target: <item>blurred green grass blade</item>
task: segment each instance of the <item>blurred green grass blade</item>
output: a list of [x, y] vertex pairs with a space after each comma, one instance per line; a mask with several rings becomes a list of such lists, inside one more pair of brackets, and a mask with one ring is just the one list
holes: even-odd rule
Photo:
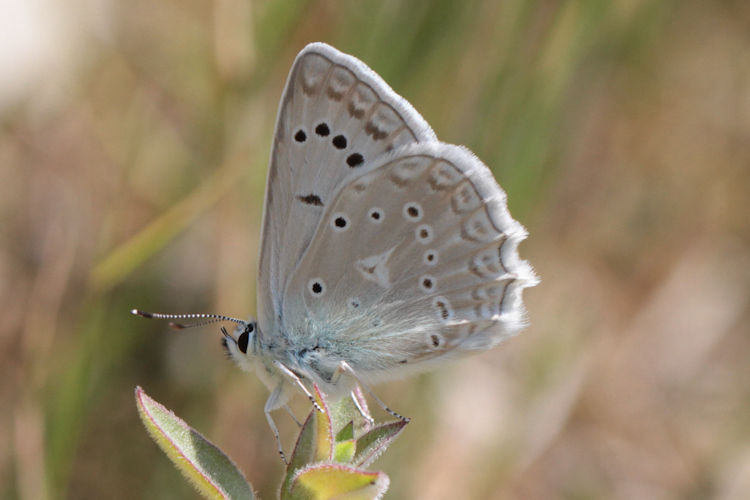
[[64, 498], [77, 447], [85, 424], [86, 415], [89, 408], [93, 382], [91, 374], [99, 344], [98, 339], [106, 321], [106, 308], [102, 301], [93, 301], [84, 299], [81, 315], [83, 319], [78, 329], [80, 335], [70, 352], [59, 354], [70, 360], [65, 371], [61, 373], [52, 386], [53, 396], [49, 398], [46, 419], [45, 438], [47, 442], [45, 462], [47, 471], [48, 489], [52, 498]]
[[[467, 8], [467, 2], [455, 2], [450, 0], [406, 2], [383, 6], [383, 2], [371, 2], [372, 7], [363, 11], [357, 3], [351, 3], [352, 11], [359, 10], [367, 14], [360, 14], [357, 33], [350, 27], [349, 32], [356, 40], [361, 38], [367, 45], [366, 50], [360, 50], [357, 55], [363, 58], [394, 88], [401, 94], [406, 80], [414, 78], [415, 72], [419, 73], [426, 60], [432, 55], [451, 45], [446, 41], [451, 39], [451, 35], [459, 34], [464, 20], [470, 17], [471, 10]], [[381, 18], [384, 22], [372, 24], [371, 12], [379, 12]]]
[[93, 268], [90, 277], [90, 286], [95, 291], [102, 293], [118, 283], [137, 267], [168, 244], [174, 237], [190, 225], [230, 189], [237, 184], [243, 173], [239, 168], [226, 167], [217, 171], [213, 177], [200, 185], [191, 193], [127, 241], [112, 251]]
[[259, 58], [258, 71], [262, 73], [268, 71], [278, 59], [284, 48], [290, 39], [295, 29], [299, 28], [302, 19], [308, 11], [310, 0], [289, 0], [281, 2], [258, 2], [259, 11], [255, 17], [258, 21], [253, 25], [256, 33], [255, 40], [256, 46], [262, 48], [259, 52]]
[[135, 394], [139, 414], [149, 434], [175, 465], [190, 482], [206, 499], [251, 499], [255, 498], [251, 487], [242, 473], [229, 458], [214, 445], [170, 411], [147, 395], [141, 388], [137, 386]]

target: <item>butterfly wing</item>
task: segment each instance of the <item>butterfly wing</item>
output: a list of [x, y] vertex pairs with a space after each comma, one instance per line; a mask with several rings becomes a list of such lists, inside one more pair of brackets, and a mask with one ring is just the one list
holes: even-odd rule
[[276, 331], [282, 308], [282, 294], [301, 257], [310, 244], [321, 217], [336, 189], [360, 169], [370, 164], [381, 154], [406, 144], [436, 140], [431, 128], [409, 103], [393, 92], [381, 78], [359, 60], [322, 43], [313, 43], [303, 49], [294, 62], [280, 104], [267, 181], [258, 278], [258, 319], [261, 333], [272, 334]]
[[436, 142], [405, 146], [358, 171], [356, 177], [348, 177], [325, 208], [312, 242], [284, 291], [282, 323], [293, 345], [318, 345], [327, 356], [315, 369], [324, 375], [344, 359], [364, 378], [374, 381], [397, 377], [405, 371], [425, 369], [433, 362], [462, 352], [486, 349], [522, 328], [526, 322], [521, 290], [538, 282], [530, 266], [518, 257], [517, 246], [526, 236], [525, 229], [511, 217], [506, 206], [506, 197], [487, 167], [465, 148]]

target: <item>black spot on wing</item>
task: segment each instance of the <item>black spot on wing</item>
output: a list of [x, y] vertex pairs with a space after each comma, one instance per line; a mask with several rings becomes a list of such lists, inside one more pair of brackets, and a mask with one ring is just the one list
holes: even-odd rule
[[297, 195], [296, 198], [300, 201], [306, 204], [316, 206], [324, 206], [324, 204], [319, 196], [313, 193], [305, 195]]
[[324, 122], [318, 124], [315, 129], [316, 134], [322, 137], [328, 136], [330, 133], [330, 129], [328, 125]]
[[359, 153], [353, 153], [347, 157], [346, 162], [349, 166], [349, 167], [354, 168], [359, 166], [363, 164], [364, 160], [363, 156]]

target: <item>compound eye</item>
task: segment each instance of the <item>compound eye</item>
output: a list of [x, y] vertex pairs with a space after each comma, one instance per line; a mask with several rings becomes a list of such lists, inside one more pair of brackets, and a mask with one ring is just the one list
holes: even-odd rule
[[247, 329], [242, 332], [239, 336], [237, 340], [237, 345], [240, 351], [246, 355], [249, 342], [249, 334]]

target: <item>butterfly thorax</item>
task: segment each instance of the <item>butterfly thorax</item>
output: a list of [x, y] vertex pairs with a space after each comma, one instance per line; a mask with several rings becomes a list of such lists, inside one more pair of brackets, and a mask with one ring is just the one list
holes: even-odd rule
[[289, 335], [282, 332], [269, 335], [259, 330], [257, 335], [252, 337], [246, 353], [240, 354], [241, 358], [232, 357], [242, 368], [250, 371], [253, 367], [263, 382], [272, 390], [287, 379], [279, 365], [286, 368], [306, 385], [312, 383], [316, 384], [328, 394], [346, 392], [348, 387], [337, 383], [336, 377], [337, 369], [344, 358], [330, 345], [313, 335]]

